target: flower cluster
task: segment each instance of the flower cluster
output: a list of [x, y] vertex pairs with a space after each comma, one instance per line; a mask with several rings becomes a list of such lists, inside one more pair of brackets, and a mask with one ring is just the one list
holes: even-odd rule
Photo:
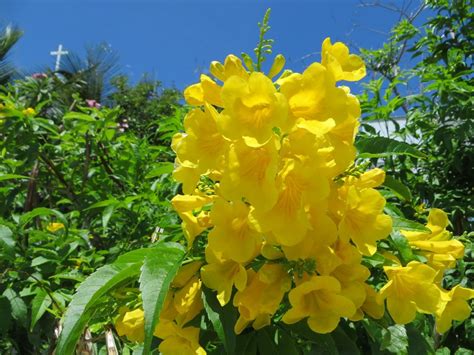
[[[240, 314], [234, 328], [237, 335], [249, 326], [259, 329], [270, 324], [274, 315], [286, 308], [281, 320], [289, 325], [304, 319], [315, 333], [329, 333], [336, 328], [341, 318], [357, 321], [366, 316], [381, 318], [385, 312], [384, 299], [395, 322], [406, 323], [413, 320], [417, 311], [435, 315], [440, 333], [449, 328], [453, 319], [466, 319], [469, 309], [467, 300], [473, 296], [472, 290], [460, 287], [445, 292], [440, 286], [443, 271], [463, 255], [463, 246], [445, 230], [447, 222], [444, 212], [432, 209], [428, 226], [432, 233], [404, 232], [409, 244], [428, 260], [425, 264], [415, 260], [404, 266], [393, 256], [384, 269], [389, 282], [379, 291], [369, 284], [370, 270], [362, 264], [363, 257], [376, 254], [378, 241], [388, 237], [392, 230], [392, 218], [383, 213], [385, 199], [375, 188], [383, 183], [385, 175], [380, 168], [361, 173], [354, 165], [356, 153], [354, 142], [360, 111], [359, 102], [346, 86], [338, 86], [339, 81], [357, 81], [365, 76], [365, 66], [360, 57], [350, 53], [343, 43], [332, 44], [329, 38], [322, 43], [322, 62], [313, 63], [301, 74], [286, 70], [280, 75], [285, 63], [283, 56], [277, 56], [268, 74], [246, 69], [238, 57], [229, 54], [224, 63], [212, 62], [209, 70], [213, 77], [201, 75], [200, 82], [187, 88], [184, 93], [187, 103], [195, 107], [186, 116], [184, 122], [185, 132], [175, 135], [171, 146], [177, 155], [174, 176], [181, 183], [184, 194], [175, 196], [171, 202], [182, 220], [182, 228], [191, 254], [204, 249], [205, 262], [193, 262], [182, 267], [162, 311], [156, 335], [163, 339], [159, 351], [173, 353], [185, 346], [192, 353], [204, 352], [197, 342], [199, 329], [185, 325], [202, 310], [201, 285], [215, 291], [221, 307], [231, 302]], [[290, 301], [283, 309], [281, 303]]]

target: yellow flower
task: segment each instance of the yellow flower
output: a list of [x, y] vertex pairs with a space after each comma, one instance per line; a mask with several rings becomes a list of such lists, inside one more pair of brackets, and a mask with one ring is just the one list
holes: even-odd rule
[[391, 267], [385, 266], [384, 270], [389, 279], [386, 285], [379, 291], [379, 300], [387, 298], [387, 308], [395, 322], [398, 324], [405, 324], [413, 321], [416, 315], [416, 310], [422, 313], [435, 314], [442, 304], [441, 294], [440, 289], [433, 283], [437, 275], [437, 271], [426, 265], [416, 261], [412, 261], [405, 267], [397, 266]]
[[195, 238], [205, 230], [211, 226], [208, 216], [208, 212], [201, 210], [205, 205], [211, 203], [213, 198], [209, 196], [185, 195], [176, 195], [171, 201], [174, 208], [178, 213], [182, 220], [182, 224], [181, 224], [183, 231], [188, 243], [188, 248], [192, 247]]
[[280, 192], [276, 203], [270, 211], [262, 211], [255, 208], [252, 209], [249, 217], [255, 229], [263, 233], [266, 233], [271, 231], [278, 243], [285, 246], [292, 246], [301, 242], [310, 228], [309, 217], [305, 208], [308, 203], [321, 203], [329, 193], [329, 185], [326, 177], [316, 177], [311, 169], [306, 168], [301, 162], [293, 159], [285, 159], [284, 165], [277, 178], [277, 184], [280, 188]]
[[445, 333], [451, 326], [452, 320], [462, 321], [470, 317], [471, 313], [471, 309], [467, 300], [474, 298], [474, 290], [457, 285], [449, 291], [442, 291], [442, 296], [443, 304], [436, 314], [436, 330], [440, 333]]
[[242, 65], [242, 61], [236, 56], [231, 54], [227, 56], [223, 66], [220, 62], [216, 61], [211, 62], [210, 68], [209, 70], [212, 75], [218, 79], [224, 82], [229, 78], [233, 76], [237, 76], [243, 79], [248, 79], [249, 74]]
[[53, 233], [58, 231], [59, 230], [64, 229], [65, 227], [63, 223], [53, 222], [51, 223], [49, 223], [46, 228], [47, 228], [48, 231]]
[[345, 241], [352, 240], [364, 255], [373, 255], [377, 249], [376, 241], [387, 237], [392, 229], [392, 219], [388, 216], [382, 213], [386, 201], [379, 192], [371, 188], [360, 189], [355, 185], [350, 185], [346, 188], [340, 188], [339, 195], [343, 203], [342, 208], [337, 212], [340, 217], [338, 228], [340, 238]]
[[174, 307], [178, 313], [175, 319], [178, 325], [184, 325], [190, 321], [194, 318], [200, 313], [203, 308], [203, 305], [201, 293], [201, 286], [202, 282], [197, 276], [193, 276], [181, 289], [175, 291], [174, 294], [173, 301]]
[[255, 207], [263, 210], [267, 210], [275, 204], [278, 192], [275, 181], [278, 164], [278, 150], [277, 141], [272, 138], [268, 143], [257, 148], [248, 147], [242, 140], [235, 142], [230, 146], [226, 164], [226, 169], [220, 184], [220, 191], [228, 198], [234, 200], [241, 200], [243, 197]]
[[251, 269], [247, 271], [247, 286], [244, 290], [236, 292], [233, 302], [234, 306], [238, 307], [240, 316], [235, 325], [234, 330], [236, 334], [240, 334], [249, 324], [253, 322], [253, 328], [258, 329], [262, 328], [270, 324], [271, 318], [278, 308], [281, 301], [284, 295], [291, 287], [291, 280], [283, 267], [278, 264], [266, 264], [261, 267], [257, 273]]
[[223, 306], [228, 303], [232, 294], [232, 291], [234, 284], [237, 290], [242, 290], [246, 287], [247, 281], [247, 273], [245, 269], [241, 264], [231, 260], [224, 261], [212, 260], [208, 257], [213, 253], [206, 250], [206, 256], [209, 263], [201, 268], [201, 278], [204, 284], [209, 288], [217, 291], [217, 298], [222, 307]]
[[218, 131], [216, 122], [219, 114], [212, 106], [206, 104], [204, 112], [198, 108], [191, 111], [187, 114], [184, 120], [184, 126], [187, 134], [176, 134], [173, 140], [172, 148], [176, 153], [179, 161], [188, 161], [196, 164], [199, 171], [203, 173], [210, 169], [222, 169], [223, 156], [227, 148], [228, 143]]
[[30, 107], [28, 108], [23, 110], [22, 113], [27, 116], [34, 116], [36, 115], [36, 111], [32, 108]]
[[337, 326], [341, 317], [350, 317], [357, 311], [351, 300], [341, 295], [341, 286], [339, 282], [336, 278], [328, 276], [314, 276], [307, 281], [303, 282], [289, 292], [289, 298], [292, 308], [286, 312], [282, 319], [286, 324], [292, 324], [297, 322], [304, 318], [308, 317], [307, 321], [310, 328], [317, 333], [328, 333], [334, 330]]
[[211, 213], [211, 219], [214, 226], [208, 236], [208, 246], [214, 253], [222, 258], [236, 261], [242, 263], [249, 261], [258, 255], [263, 241], [262, 235], [250, 227], [248, 219], [249, 208], [246, 204], [238, 200], [232, 203], [222, 200], [217, 200], [214, 203]]
[[361, 308], [362, 311], [367, 314], [371, 317], [375, 319], [379, 319], [383, 317], [385, 310], [384, 304], [380, 301], [376, 291], [372, 287], [365, 283], [366, 294], [366, 298]]
[[184, 90], [184, 95], [185, 99], [188, 104], [197, 106], [202, 105], [207, 102], [212, 105], [222, 107], [221, 92], [222, 88], [214, 82], [211, 78], [206, 75], [202, 74], [200, 78], [200, 83], [191, 85]]
[[205, 355], [206, 351], [199, 345], [199, 328], [188, 326], [190, 327], [182, 327], [176, 324], [175, 322], [166, 320], [162, 321], [160, 320], [155, 330], [154, 335], [164, 340], [159, 345], [159, 352], [164, 355], [186, 355], [190, 354]]
[[357, 81], [365, 77], [366, 73], [365, 65], [362, 59], [358, 56], [353, 54], [349, 54], [349, 50], [347, 46], [341, 42], [337, 42], [333, 45], [331, 42], [330, 38], [326, 38], [323, 42], [322, 47], [322, 65], [326, 66], [332, 73], [336, 81], [342, 80], [353, 81]]
[[115, 327], [119, 336], [126, 336], [130, 341], [139, 342], [144, 342], [144, 313], [142, 309], [136, 309], [131, 311], [126, 307], [122, 307], [119, 311], [120, 315], [115, 324]]
[[338, 266], [330, 275], [334, 277], [341, 283], [341, 295], [351, 300], [357, 309], [363, 305], [366, 298], [366, 286], [365, 281], [370, 275], [370, 271], [364, 266], [359, 263], [355, 263], [351, 264], [343, 264]]
[[273, 127], [280, 127], [286, 123], [287, 113], [287, 103], [285, 97], [277, 91], [270, 79], [260, 72], [253, 72], [249, 77], [248, 81], [238, 76], [232, 76], [225, 81], [222, 91], [222, 99], [225, 107], [221, 114], [221, 117], [218, 123], [224, 136], [229, 139], [235, 140], [243, 138], [246, 144], [253, 147], [258, 147], [264, 145], [274, 136]]
[[[464, 254], [464, 246], [460, 241], [452, 239], [452, 234], [445, 229], [449, 223], [447, 215], [444, 211], [432, 208], [429, 214], [427, 228], [430, 229], [431, 233], [420, 232], [400, 231], [408, 240], [410, 246], [419, 249], [428, 260], [427, 264], [438, 270], [443, 270], [447, 268], [453, 268], [456, 264], [456, 260], [462, 258]], [[442, 273], [440, 273], [439, 277], [442, 277]]]

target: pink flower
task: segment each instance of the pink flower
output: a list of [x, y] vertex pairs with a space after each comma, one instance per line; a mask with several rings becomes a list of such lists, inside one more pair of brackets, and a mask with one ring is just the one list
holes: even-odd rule
[[101, 107], [100, 103], [99, 103], [95, 100], [91, 99], [87, 99], [86, 101], [87, 105], [91, 108], [99, 108]]
[[30, 76], [34, 79], [43, 79], [47, 78], [47, 74], [43, 73], [35, 73]]

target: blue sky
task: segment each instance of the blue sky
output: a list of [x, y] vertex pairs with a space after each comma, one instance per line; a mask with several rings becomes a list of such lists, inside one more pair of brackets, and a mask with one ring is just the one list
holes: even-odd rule
[[[85, 44], [109, 43], [119, 54], [123, 72], [137, 81], [143, 73], [150, 73], [167, 86], [174, 86], [181, 89], [197, 80], [200, 72], [206, 71], [211, 60], [223, 60], [228, 53], [251, 52], [257, 42], [258, 36], [257, 22], [261, 20], [267, 7], [272, 7], [270, 38], [275, 38], [274, 53], [283, 53], [287, 58], [287, 66], [295, 70], [301, 70], [310, 63], [320, 59], [319, 53], [322, 40], [329, 35], [333, 41], [344, 41], [352, 47], [377, 48], [382, 44], [390, 28], [398, 19], [397, 13], [381, 8], [361, 7], [358, 0], [167, 0], [1, 0], [0, 25], [14, 23], [24, 30], [25, 34], [11, 55], [11, 60], [25, 71], [32, 72], [46, 66], [54, 67], [54, 59], [49, 53], [62, 43], [66, 49], [81, 53]], [[396, 0], [391, 2], [401, 5], [403, 0]]]

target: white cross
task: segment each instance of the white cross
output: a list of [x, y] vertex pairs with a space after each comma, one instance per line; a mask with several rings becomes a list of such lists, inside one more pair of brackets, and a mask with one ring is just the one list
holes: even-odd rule
[[61, 56], [69, 54], [69, 52], [65, 50], [63, 52], [63, 47], [60, 43], [57, 51], [51, 51], [50, 54], [54, 56], [56, 56], [55, 71], [58, 71], [60, 67]]

